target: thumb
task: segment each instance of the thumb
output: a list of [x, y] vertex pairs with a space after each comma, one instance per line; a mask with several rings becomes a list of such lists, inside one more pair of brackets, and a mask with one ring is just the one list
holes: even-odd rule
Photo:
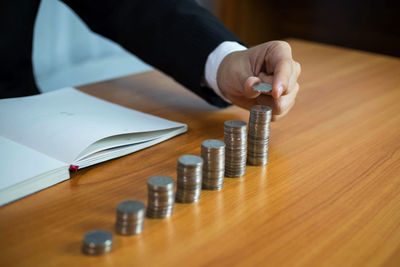
[[243, 93], [245, 97], [250, 98], [254, 98], [258, 97], [261, 93], [254, 90], [253, 87], [260, 83], [261, 82], [260, 78], [253, 76], [251, 76], [247, 78], [244, 85], [244, 91]]

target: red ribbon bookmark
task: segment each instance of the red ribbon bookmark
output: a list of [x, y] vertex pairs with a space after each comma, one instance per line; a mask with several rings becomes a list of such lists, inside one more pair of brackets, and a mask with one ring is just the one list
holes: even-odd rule
[[73, 172], [77, 172], [79, 167], [80, 166], [74, 165], [70, 165], [69, 170], [69, 171]]

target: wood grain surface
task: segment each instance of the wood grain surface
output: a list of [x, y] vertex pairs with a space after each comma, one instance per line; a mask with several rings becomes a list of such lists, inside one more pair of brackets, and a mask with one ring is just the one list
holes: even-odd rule
[[158, 145], [124, 157], [78, 171], [72, 179], [0, 208], [0, 266], [400, 266], [400, 59], [290, 39], [295, 59], [302, 63], [301, 90], [294, 108], [283, 120], [272, 123], [269, 162], [267, 167], [249, 167], [244, 178], [225, 178], [225, 185], [221, 191], [202, 191], [200, 202], [193, 204], [176, 204], [173, 215], [167, 219], [145, 219], [143, 234], [130, 237], [114, 235], [114, 246], [111, 253], [98, 257], [85, 256], [79, 251], [83, 236], [87, 231], [100, 228], [114, 232], [115, 213], [118, 202], [130, 199], [146, 201], [146, 181], [151, 175], [164, 174], [176, 178], [176, 160], [182, 154], [200, 154], [200, 145], [203, 140], [211, 138], [223, 139], [223, 121], [231, 119], [248, 120], [248, 111], [233, 107], [222, 110], [212, 107], [159, 72], [155, 71], [83, 87], [85, 92], [131, 108], [189, 124], [188, 132]]

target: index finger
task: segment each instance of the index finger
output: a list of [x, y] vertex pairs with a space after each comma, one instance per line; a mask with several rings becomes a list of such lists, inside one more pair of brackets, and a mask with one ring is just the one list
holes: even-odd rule
[[274, 75], [272, 85], [273, 89], [272, 94], [275, 99], [279, 98], [282, 94], [288, 88], [291, 74], [292, 70], [292, 54], [290, 45], [286, 42], [282, 41], [277, 41], [273, 43], [273, 47], [270, 50], [269, 55], [266, 59], [267, 69], [271, 69]]
[[288, 89], [291, 75], [293, 71], [292, 59], [285, 59], [280, 61], [276, 64], [274, 71], [274, 75], [272, 85], [273, 89], [272, 94], [276, 100], [278, 98]]

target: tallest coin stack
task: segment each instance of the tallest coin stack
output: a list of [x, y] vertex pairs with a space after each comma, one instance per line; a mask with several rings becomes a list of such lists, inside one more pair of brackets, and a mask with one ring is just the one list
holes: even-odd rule
[[248, 139], [247, 137], [248, 142], [247, 163], [254, 166], [262, 166], [267, 164], [268, 160], [268, 149], [269, 139], [270, 125], [272, 110], [269, 106], [258, 105], [251, 107], [250, 114], [249, 122]]

